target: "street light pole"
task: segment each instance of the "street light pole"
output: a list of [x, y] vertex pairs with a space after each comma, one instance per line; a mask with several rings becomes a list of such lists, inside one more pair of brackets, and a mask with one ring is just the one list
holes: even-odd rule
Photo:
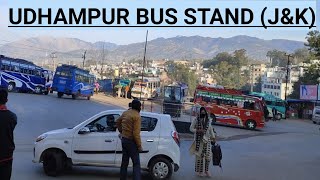
[[287, 87], [289, 75], [289, 69], [290, 61], [290, 57], [294, 57], [290, 54], [286, 54], [285, 52], [285, 56], [289, 57], [288, 58], [287, 60], [287, 64], [286, 79], [285, 94], [285, 100], [287, 100]]
[[141, 89], [140, 96], [140, 100], [141, 102], [142, 89], [142, 85], [144, 78], [144, 74], [145, 64], [146, 58], [145, 60], [146, 53], [147, 41], [148, 35], [148, 31], [147, 29], [146, 38], [144, 52], [143, 64], [142, 77], [142, 82], [140, 83]]
[[86, 56], [86, 51], [85, 49], [83, 56], [82, 55], [83, 61], [83, 68], [84, 70]]

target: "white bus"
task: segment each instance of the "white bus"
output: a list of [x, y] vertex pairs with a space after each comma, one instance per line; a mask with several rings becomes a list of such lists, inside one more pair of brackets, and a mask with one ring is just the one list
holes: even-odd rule
[[134, 85], [131, 90], [131, 96], [134, 98], [138, 98], [139, 100], [140, 96], [142, 99], [146, 99], [158, 97], [158, 96], [160, 93], [160, 78], [156, 77], [144, 77], [142, 83], [142, 79], [140, 76], [139, 79], [135, 81]]

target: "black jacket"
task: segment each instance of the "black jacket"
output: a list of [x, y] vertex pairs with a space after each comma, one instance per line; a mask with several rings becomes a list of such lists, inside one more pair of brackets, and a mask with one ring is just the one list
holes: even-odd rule
[[13, 152], [15, 148], [13, 133], [14, 130], [17, 123], [17, 116], [12, 112], [8, 110], [0, 110], [0, 161], [6, 159], [11, 158], [13, 154]]

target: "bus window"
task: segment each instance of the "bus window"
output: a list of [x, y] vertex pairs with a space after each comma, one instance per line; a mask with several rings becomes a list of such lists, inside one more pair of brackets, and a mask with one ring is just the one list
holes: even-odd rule
[[282, 102], [280, 101], [276, 101], [278, 102], [275, 102], [275, 106], [284, 106], [286, 105]]
[[267, 105], [272, 105], [272, 101], [265, 101]]

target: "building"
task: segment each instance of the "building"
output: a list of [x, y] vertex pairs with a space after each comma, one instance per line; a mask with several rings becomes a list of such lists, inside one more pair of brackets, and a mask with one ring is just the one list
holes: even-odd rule
[[[285, 95], [286, 83], [284, 82], [264, 82], [266, 83], [262, 83], [262, 87], [261, 89], [262, 93], [265, 93], [273, 95], [284, 100], [285, 99]], [[287, 96], [291, 94], [293, 90], [293, 83], [288, 83], [287, 86]]]

